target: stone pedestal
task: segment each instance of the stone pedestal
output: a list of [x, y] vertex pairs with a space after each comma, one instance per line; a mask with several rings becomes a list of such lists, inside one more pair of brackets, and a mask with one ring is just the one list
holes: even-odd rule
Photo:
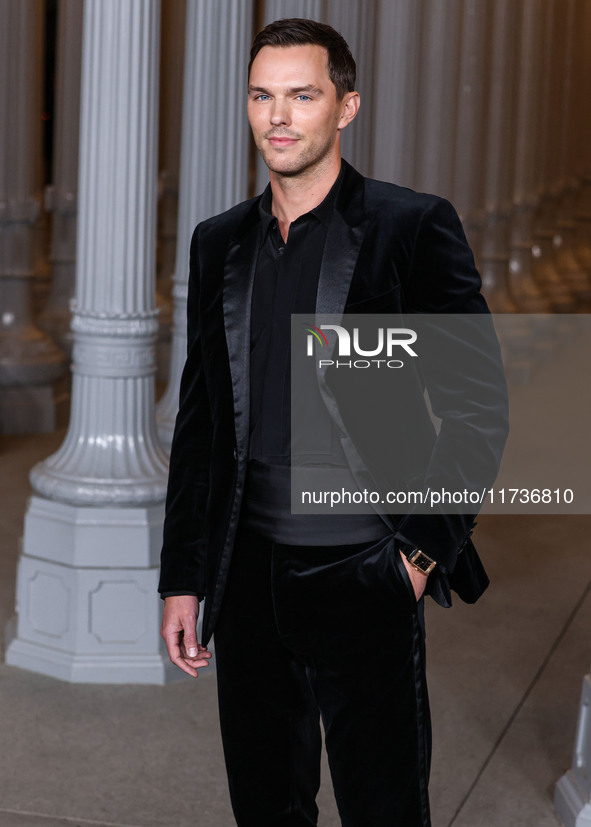
[[583, 686], [572, 767], [557, 783], [555, 791], [554, 804], [556, 812], [566, 827], [591, 827], [591, 675], [587, 675], [583, 682]]
[[576, 309], [575, 297], [565, 273], [557, 267], [555, 259], [556, 218], [558, 195], [550, 189], [546, 189], [541, 196], [536, 213], [537, 218], [532, 247], [533, 263], [533, 275], [542, 292], [546, 297], [555, 311], [561, 313], [573, 313]]
[[25, 523], [25, 553], [19, 558], [17, 595], [18, 637], [9, 645], [7, 663], [73, 682], [114, 683], [163, 683], [165, 679], [165, 661], [161, 655], [155, 633], [159, 626], [160, 606], [156, 595], [163, 509], [163, 505], [123, 509], [73, 506], [35, 496], [30, 500]]

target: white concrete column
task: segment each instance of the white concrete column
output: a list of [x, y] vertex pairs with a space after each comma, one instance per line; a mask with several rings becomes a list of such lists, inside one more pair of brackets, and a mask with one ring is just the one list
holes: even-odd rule
[[485, 105], [488, 98], [488, 74], [489, 52], [488, 44], [492, 21], [492, 8], [488, 0], [464, 0], [462, 8], [462, 20], [456, 118], [456, 133], [452, 200], [460, 215], [469, 241], [478, 263], [480, 258], [485, 218], [485, 196], [486, 138]]
[[349, 45], [357, 66], [357, 79], [356, 88], [361, 98], [361, 107], [358, 118], [342, 132], [342, 156], [364, 175], [372, 175], [373, 146], [376, 128], [374, 119], [377, 86], [379, 79], [378, 71], [374, 72], [379, 18], [381, 2], [375, 2], [363, 4], [355, 0], [325, 0], [325, 13], [323, 20], [341, 33]]
[[180, 158], [183, 93], [183, 79], [185, 46], [186, 0], [175, 0], [173, 4], [165, 3], [162, 8], [162, 24], [160, 78], [159, 180], [158, 285], [160, 292], [168, 298], [170, 294], [170, 280], [174, 271], [176, 250]]
[[571, 138], [573, 142], [573, 170], [578, 182], [579, 192], [574, 208], [574, 217], [577, 225], [575, 251], [576, 257], [587, 273], [591, 275], [591, 107], [585, 104], [591, 97], [591, 51], [588, 47], [588, 33], [591, 29], [591, 5], [585, 0], [577, 0], [576, 6], [578, 25], [576, 31], [576, 42], [573, 49], [576, 60], [576, 68], [574, 75], [576, 82], [576, 97], [571, 118]]
[[76, 237], [78, 158], [80, 113], [80, 84], [82, 53], [82, 28], [83, 4], [78, 0], [58, 0], [57, 57], [55, 92], [55, 112], [53, 170], [53, 180], [46, 192], [46, 205], [52, 216], [51, 247], [51, 285], [47, 302], [38, 320], [39, 325], [70, 357], [72, 349], [72, 334], [70, 328], [70, 305], [75, 289]]
[[513, 167], [513, 208], [511, 218], [511, 246], [509, 267], [511, 292], [520, 312], [546, 313], [551, 310], [550, 304], [532, 277], [533, 220], [538, 200], [537, 191], [537, 168], [539, 148], [539, 80], [542, 62], [545, 58], [542, 49], [542, 4], [537, 0], [522, 0], [521, 8], [519, 56], [516, 73], [517, 105]]
[[554, 804], [556, 812], [566, 827], [590, 827], [591, 823], [591, 673], [584, 677], [572, 764], [571, 769], [559, 779], [555, 789]]
[[[489, 51], [486, 105], [482, 113], [484, 120], [484, 134], [479, 135], [485, 154], [477, 163], [481, 163], [485, 210], [480, 249], [480, 267], [483, 283], [483, 293], [492, 312], [498, 314], [516, 313], [517, 309], [509, 288], [509, 218], [512, 208], [516, 102], [515, 79], [517, 64], [516, 54], [519, 41], [519, 7], [513, 0], [496, 0], [492, 5], [492, 17], [487, 23], [488, 42], [482, 45], [482, 52]], [[499, 332], [503, 332], [503, 355], [507, 376], [518, 382], [526, 382], [530, 378], [533, 361], [532, 351], [534, 338], [530, 325], [522, 319], [521, 324], [503, 315], [498, 315], [495, 323]], [[456, 156], [456, 168], [461, 162], [461, 157]]]
[[[199, 221], [223, 211], [247, 197], [248, 177], [248, 145], [249, 127], [246, 113], [248, 56], [252, 37], [253, 8], [251, 0], [219, 0], [215, 4], [187, 0], [186, 38], [181, 147], [181, 163], [177, 249], [173, 291], [174, 315], [169, 381], [166, 392], [158, 406], [158, 428], [163, 444], [170, 446], [177, 412], [180, 377], [186, 354], [186, 307], [190, 242], [193, 229]], [[215, 117], [204, 117], [204, 113], [215, 113]]]
[[577, 31], [583, 22], [577, 8], [577, 0], [566, 0], [560, 5], [562, 41], [563, 45], [557, 83], [560, 99], [559, 118], [555, 116], [557, 131], [557, 195], [556, 224], [553, 243], [556, 266], [577, 301], [577, 309], [588, 311], [591, 303], [591, 282], [589, 276], [576, 254], [577, 223], [575, 219], [575, 209], [580, 186], [573, 161], [576, 157], [576, 137], [573, 133], [577, 128], [576, 117], [578, 108], [588, 108], [585, 99], [578, 99], [575, 74], [576, 60]]
[[453, 199], [454, 160], [456, 143], [456, 119], [460, 65], [460, 45], [462, 14], [462, 0], [422, 0], [423, 17], [421, 27], [419, 80], [417, 98], [418, 115], [415, 136], [414, 173], [414, 189], [430, 192]]
[[160, 601], [156, 593], [167, 468], [165, 454], [157, 439], [154, 411], [155, 340], [157, 331], [155, 304], [155, 272], [159, 0], [85, 0], [84, 17], [77, 272], [72, 328], [74, 334], [72, 408], [69, 432], [59, 451], [31, 470], [34, 493], [26, 513], [23, 552], [19, 561], [17, 591], [18, 631], [7, 652], [7, 662], [75, 682], [163, 682], [165, 668], [158, 634]]
[[33, 322], [31, 286], [35, 275], [36, 229], [40, 211], [39, 171], [41, 163], [41, 72], [44, 0], [0, 0], [0, 172], [0, 432], [9, 433], [53, 430], [55, 426], [54, 382], [64, 372], [64, 356]]
[[537, 136], [538, 148], [536, 155], [537, 166], [536, 173], [538, 200], [534, 217], [533, 246], [533, 276], [556, 311], [567, 313], [575, 312], [575, 301], [571, 289], [556, 265], [554, 243], [557, 226], [557, 209], [561, 186], [559, 169], [561, 120], [563, 113], [562, 77], [564, 44], [564, 14], [561, 0], [542, 0], [539, 7], [542, 18], [541, 52], [545, 57], [540, 67], [537, 99], [539, 103]]
[[157, 304], [159, 311], [159, 331], [157, 351], [157, 379], [167, 382], [170, 359], [172, 318], [172, 280], [175, 262], [177, 234], [180, 154], [180, 136], [181, 132], [186, 6], [186, 0], [176, 0], [172, 3], [164, 3], [162, 7], [160, 76], [159, 161], [158, 245], [157, 250]]
[[513, 0], [496, 0], [493, 7], [493, 17], [490, 30], [490, 49], [488, 106], [485, 114], [486, 132], [486, 161], [483, 165], [486, 211], [486, 217], [480, 258], [483, 286], [490, 308], [497, 313], [511, 313], [517, 311], [517, 307], [510, 293], [508, 281], [509, 275], [509, 218], [512, 207], [513, 181], [513, 156], [515, 141], [515, 121], [516, 111], [515, 78], [517, 66], [516, 54], [518, 43], [519, 8]]
[[263, 26], [278, 19], [291, 18], [308, 18], [326, 23], [327, 5], [332, 0], [265, 0], [264, 7]]
[[[411, 187], [415, 186], [414, 164], [418, 107], [418, 86], [419, 82], [421, 15], [422, 0], [400, 0], [394, 4], [384, 0], [378, 0], [377, 41], [360, 45], [362, 49], [373, 51], [374, 69], [373, 76], [374, 96], [370, 103], [374, 108], [371, 113], [362, 107], [358, 118], [368, 120], [372, 129], [370, 136], [373, 159], [371, 174], [375, 178]], [[366, 61], [371, 54], [365, 56]]]

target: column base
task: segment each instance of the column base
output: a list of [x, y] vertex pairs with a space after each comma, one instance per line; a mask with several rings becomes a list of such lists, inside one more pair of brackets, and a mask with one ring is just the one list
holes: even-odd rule
[[555, 789], [554, 808], [558, 816], [566, 827], [591, 827], [591, 802], [585, 799], [577, 783], [576, 778], [571, 769], [558, 782]]
[[120, 508], [77, 507], [33, 496], [27, 510], [22, 552], [19, 559], [17, 579], [17, 620], [15, 633], [6, 653], [6, 663], [71, 682], [164, 684], [172, 676], [159, 634], [162, 602], [157, 594], [159, 554], [163, 514], [163, 506]]
[[16, 638], [9, 644], [6, 655], [6, 664], [72, 683], [123, 684], [140, 684], [163, 685], [176, 677], [172, 672], [173, 667], [170, 663], [170, 671], [161, 655], [144, 656], [88, 655], [79, 655], [49, 649], [44, 646]]
[[583, 681], [579, 718], [577, 728], [575, 754], [572, 768], [560, 778], [555, 789], [554, 808], [566, 827], [591, 827], [591, 718], [590, 714], [591, 706], [591, 675], [586, 675]]

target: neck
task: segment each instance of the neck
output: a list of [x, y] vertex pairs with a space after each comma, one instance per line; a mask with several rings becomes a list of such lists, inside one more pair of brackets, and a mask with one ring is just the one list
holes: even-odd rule
[[339, 154], [326, 165], [324, 169], [313, 168], [295, 176], [286, 176], [270, 171], [270, 178], [272, 197], [272, 212], [278, 220], [282, 234], [286, 239], [290, 223], [320, 204], [328, 194], [340, 172], [341, 158]]

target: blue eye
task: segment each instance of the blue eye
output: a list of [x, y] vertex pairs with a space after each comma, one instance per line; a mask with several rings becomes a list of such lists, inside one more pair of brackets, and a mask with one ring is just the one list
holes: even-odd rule
[[307, 95], [303, 94], [297, 96], [299, 100], [304, 100], [306, 101], [311, 100], [311, 97]]
[[260, 94], [256, 96], [255, 100], [269, 100], [270, 98], [270, 96], [265, 94]]

